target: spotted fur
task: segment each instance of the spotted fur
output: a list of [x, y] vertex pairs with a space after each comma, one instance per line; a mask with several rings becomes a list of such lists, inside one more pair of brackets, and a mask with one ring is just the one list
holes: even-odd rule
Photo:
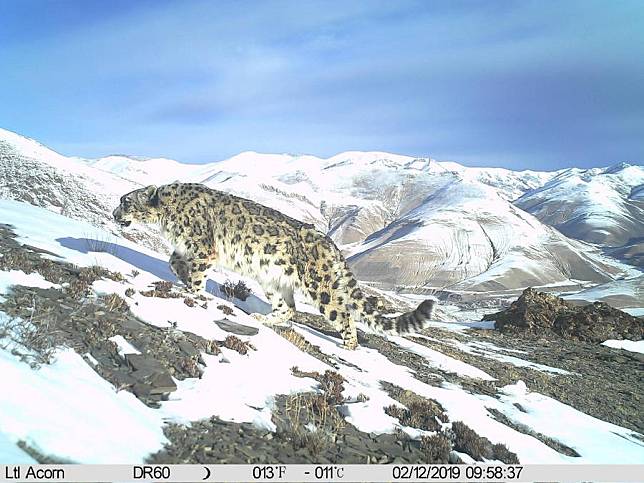
[[341, 253], [330, 238], [317, 230], [311, 225], [300, 222], [277, 211], [249, 200], [192, 183], [175, 183], [159, 187], [149, 186], [124, 195], [113, 214], [116, 221], [124, 225], [134, 222], [153, 223], [160, 225], [162, 232], [175, 248], [170, 258], [170, 266], [179, 279], [191, 290], [200, 292], [204, 287], [206, 274], [215, 264], [255, 279], [260, 283], [272, 305], [272, 312], [267, 316], [255, 314], [257, 318], [268, 324], [282, 323], [292, 318], [295, 310], [294, 291], [301, 291], [340, 332], [347, 348], [357, 347], [356, 321], [363, 321], [373, 328], [400, 333], [421, 329], [431, 316], [433, 305], [431, 300], [423, 301], [417, 309], [394, 318], [386, 318], [381, 315], [381, 302], [374, 297], [365, 297]]

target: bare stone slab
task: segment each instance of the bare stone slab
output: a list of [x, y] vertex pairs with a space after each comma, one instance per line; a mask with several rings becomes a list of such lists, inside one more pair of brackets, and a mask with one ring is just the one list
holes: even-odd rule
[[227, 332], [235, 334], [235, 335], [252, 336], [256, 335], [258, 332], [257, 328], [244, 325], [231, 321], [227, 319], [223, 319], [215, 322], [218, 326], [218, 327]]

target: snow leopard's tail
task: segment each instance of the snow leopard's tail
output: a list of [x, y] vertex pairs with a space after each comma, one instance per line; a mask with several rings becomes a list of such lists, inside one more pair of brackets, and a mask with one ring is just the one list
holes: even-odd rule
[[435, 302], [429, 299], [422, 302], [416, 309], [391, 318], [382, 316], [377, 306], [373, 306], [379, 302], [373, 296], [365, 298], [361, 308], [358, 312], [360, 318], [370, 326], [376, 329], [400, 334], [418, 331], [425, 327], [431, 318]]

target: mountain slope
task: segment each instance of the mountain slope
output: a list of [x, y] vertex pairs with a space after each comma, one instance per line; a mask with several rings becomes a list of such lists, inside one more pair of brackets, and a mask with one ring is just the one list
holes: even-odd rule
[[532, 214], [543, 222], [555, 227], [567, 236], [609, 247], [621, 247], [633, 239], [644, 237], [644, 202], [641, 194], [644, 187], [644, 168], [623, 163], [603, 169], [594, 168], [586, 170], [570, 169], [560, 173], [541, 187], [526, 193], [514, 202], [518, 207]]
[[501, 198], [493, 189], [482, 184], [457, 178], [447, 182], [438, 190], [426, 198], [420, 206], [368, 238], [363, 244], [357, 246], [349, 259], [360, 279], [376, 280], [387, 289], [396, 286], [419, 289], [432, 287], [471, 290], [500, 290], [576, 280], [602, 282], [610, 280], [619, 270], [601, 257], [597, 251], [567, 238]]
[[[125, 234], [122, 228], [113, 221], [111, 213], [118, 204], [120, 196], [139, 187], [137, 183], [107, 171], [94, 168], [77, 159], [65, 157], [31, 139], [0, 129], [0, 198], [23, 201], [78, 220], [87, 221], [116, 235]], [[142, 242], [153, 248], [162, 249], [167, 245], [156, 232], [145, 227], [138, 227], [127, 232], [127, 236]]]

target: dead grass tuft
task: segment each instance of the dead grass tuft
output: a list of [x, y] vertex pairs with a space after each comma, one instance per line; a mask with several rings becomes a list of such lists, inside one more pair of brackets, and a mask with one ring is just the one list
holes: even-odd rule
[[172, 291], [173, 284], [168, 281], [158, 281], [154, 282], [153, 281], [154, 289], [149, 290], [140, 292], [143, 296], [149, 297], [170, 298], [180, 298], [181, 295]]
[[294, 376], [299, 377], [309, 377], [315, 379], [319, 384], [326, 400], [329, 405], [335, 405], [342, 404], [345, 400], [342, 394], [344, 387], [343, 383], [345, 382], [344, 378], [338, 373], [327, 369], [323, 375], [316, 371], [310, 372], [302, 371], [297, 367], [293, 367], [291, 370]]
[[130, 308], [124, 298], [119, 295], [115, 293], [113, 293], [103, 297], [103, 302], [108, 310], [111, 312], [115, 311], [118, 312], [125, 312]]
[[488, 460], [492, 459], [499, 460], [507, 464], [518, 464], [519, 461], [516, 455], [508, 450], [506, 446], [502, 444], [493, 444], [486, 438], [479, 435], [461, 421], [457, 421], [452, 424], [451, 433], [455, 450], [461, 452], [466, 453], [478, 461]]
[[214, 355], [219, 355], [221, 352], [221, 348], [220, 350], [219, 346], [216, 341], [208, 340], [206, 340], [204, 350], [207, 354]]
[[183, 301], [185, 302], [183, 303], [189, 307], [193, 307], [197, 304], [194, 299], [193, 299], [189, 297], [185, 297]]
[[274, 330], [300, 350], [334, 367], [337, 366], [331, 358], [319, 350], [319, 346], [315, 346], [310, 343], [301, 335], [291, 328], [286, 329], [282, 327], [274, 326]]
[[243, 280], [241, 280], [234, 282], [230, 280], [226, 280], [221, 286], [221, 292], [229, 298], [229, 299], [236, 298], [244, 302], [252, 292], [252, 291], [246, 284]]
[[305, 393], [286, 397], [285, 406], [286, 421], [285, 430], [282, 435], [287, 435], [296, 449], [305, 448], [315, 455], [320, 453], [331, 444], [334, 444], [341, 432], [345, 428], [346, 423], [335, 406], [331, 404], [325, 394], [318, 394]]
[[279, 332], [280, 335], [296, 347], [301, 350], [305, 352], [310, 344], [307, 340], [293, 329], [287, 329]]
[[425, 398], [407, 390], [402, 390], [394, 397], [401, 403], [407, 407], [405, 408], [394, 405], [385, 408], [385, 413], [400, 420], [400, 424], [428, 431], [440, 431], [442, 427], [441, 423], [449, 421], [442, 406], [437, 401]]
[[244, 341], [235, 336], [231, 335], [224, 340], [222, 345], [227, 348], [235, 351], [242, 355], [247, 354], [251, 350], [257, 350], [250, 342]]
[[34, 369], [38, 368], [44, 364], [53, 363], [56, 350], [62, 346], [63, 340], [60, 333], [51, 329], [46, 311], [36, 312], [35, 302], [30, 320], [23, 320], [18, 318], [4, 319], [0, 321], [0, 348], [7, 350]]
[[224, 313], [226, 315], [232, 315], [234, 312], [232, 308], [226, 305], [221, 304], [217, 306], [217, 310], [218, 309]]
[[448, 464], [451, 447], [449, 440], [444, 434], [440, 433], [430, 436], [423, 436], [421, 439], [421, 449], [427, 453], [427, 462], [435, 464]]

